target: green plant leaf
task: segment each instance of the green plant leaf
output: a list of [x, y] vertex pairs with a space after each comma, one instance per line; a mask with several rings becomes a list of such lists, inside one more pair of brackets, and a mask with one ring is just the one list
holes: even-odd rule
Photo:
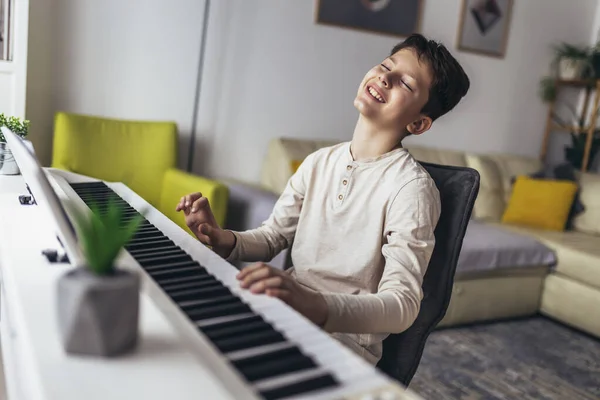
[[77, 215], [77, 230], [80, 237], [83, 252], [89, 267], [96, 275], [107, 275], [113, 273], [115, 268], [114, 262], [122, 249], [131, 239], [137, 230], [143, 218], [143, 213], [125, 224], [121, 222], [124, 212], [124, 208], [120, 206], [114, 198], [110, 198], [104, 207], [99, 206], [94, 203], [89, 204], [91, 212], [86, 216]]

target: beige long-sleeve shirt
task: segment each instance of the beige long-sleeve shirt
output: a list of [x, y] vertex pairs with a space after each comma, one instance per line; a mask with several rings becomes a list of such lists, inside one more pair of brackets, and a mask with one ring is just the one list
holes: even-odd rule
[[323, 329], [374, 364], [380, 359], [383, 340], [391, 333], [402, 332], [413, 323], [418, 313], [422, 296], [422, 281], [431, 256], [434, 244], [434, 230], [440, 214], [439, 193], [431, 177], [404, 148], [398, 148], [378, 157], [358, 162], [351, 156], [350, 141], [318, 150], [307, 157], [292, 177], [278, 200], [270, 217], [259, 228], [243, 232], [235, 232], [237, 243], [228, 260], [268, 261], [292, 243], [292, 274], [298, 282], [323, 294], [328, 306], [329, 316]]

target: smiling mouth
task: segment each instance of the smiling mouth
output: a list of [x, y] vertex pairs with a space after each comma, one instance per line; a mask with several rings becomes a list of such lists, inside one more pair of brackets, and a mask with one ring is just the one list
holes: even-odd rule
[[381, 103], [385, 103], [384, 99], [382, 97], [373, 87], [369, 86], [368, 85], [367, 91], [374, 99]]

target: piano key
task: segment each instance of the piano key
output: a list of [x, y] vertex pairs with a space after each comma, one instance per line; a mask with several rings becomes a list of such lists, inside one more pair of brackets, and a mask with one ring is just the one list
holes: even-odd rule
[[190, 290], [182, 290], [180, 291], [168, 292], [169, 296], [178, 303], [181, 308], [185, 311], [192, 310], [199, 307], [207, 308], [210, 304], [207, 301], [219, 304], [234, 303], [245, 304], [238, 297], [233, 295], [228, 288], [220, 284], [211, 284], [211, 285]]
[[257, 321], [253, 322], [247, 323], [240, 325], [219, 329], [202, 329], [202, 332], [206, 335], [211, 339], [221, 339], [233, 336], [242, 336], [249, 333], [265, 331], [274, 329], [272, 325], [264, 321]]
[[316, 377], [310, 378], [297, 382], [262, 391], [259, 393], [267, 400], [276, 400], [281, 398], [288, 397], [330, 387], [334, 387], [338, 385], [335, 379], [328, 373], [325, 373]]
[[136, 260], [144, 267], [147, 268], [152, 266], [163, 265], [166, 263], [179, 262], [188, 261], [193, 262], [193, 259], [187, 253], [183, 252], [178, 254], [168, 254], [157, 256], [150, 256], [140, 257]]
[[141, 238], [146, 238], [146, 239], [154, 237], [163, 237], [165, 236], [160, 230], [156, 229], [152, 229], [150, 230], [140, 231], [136, 231], [136, 232], [133, 237], [134, 239]]
[[[195, 321], [229, 315], [234, 315], [248, 312], [252, 312], [248, 305], [240, 301], [235, 303], [229, 304], [216, 305], [211, 307], [206, 307], [198, 306], [184, 311], [187, 316], [194, 321]], [[228, 288], [222, 288], [226, 290]], [[221, 295], [220, 293], [217, 295]]]
[[172, 247], [168, 247], [153, 249], [144, 250], [136, 252], [130, 253], [134, 258], [139, 259], [150, 256], [158, 256], [172, 254], [185, 254], [185, 251], [178, 247]]
[[212, 342], [224, 353], [255, 347], [263, 345], [286, 341], [285, 337], [280, 332], [273, 330], [246, 334], [240, 337], [219, 339]]
[[[187, 291], [178, 295], [179, 301], [187, 301], [192, 302], [195, 300], [206, 299], [215, 296], [223, 296], [227, 295], [232, 294], [227, 286], [219, 285], [215, 285], [192, 291]], [[237, 296], [236, 298], [241, 303], [239, 304], [244, 304]], [[216, 318], [220, 315], [215, 315]]]
[[166, 238], [147, 241], [136, 241], [138, 242], [131, 241], [125, 246], [126, 250], [133, 249], [146, 249], [160, 246], [169, 245], [173, 246], [175, 245], [170, 239]]
[[170, 285], [184, 283], [193, 281], [197, 280], [206, 279], [211, 276], [208, 273], [200, 275], [191, 277], [181, 277], [175, 278], [161, 279], [160, 282], [157, 281], [161, 287], [164, 285]]
[[248, 313], [244, 313], [232, 316], [217, 317], [200, 321], [193, 321], [199, 329], [216, 324], [224, 323], [229, 322], [240, 320], [257, 315], [253, 311]]
[[170, 293], [174, 291], [186, 289], [191, 289], [195, 287], [200, 287], [211, 284], [213, 282], [218, 282], [214, 276], [208, 274], [198, 277], [193, 280], [175, 284], [161, 285], [162, 288], [165, 292]]
[[165, 292], [169, 292], [171, 290], [185, 289], [196, 283], [199, 283], [207, 281], [211, 281], [215, 280], [214, 276], [207, 274], [185, 279], [176, 279], [174, 282], [170, 280], [165, 280], [161, 281], [161, 287]]
[[160, 246], [152, 248], [138, 249], [133, 250], [126, 247], [127, 252], [131, 254], [133, 258], [141, 257], [145, 255], [156, 254], [160, 254], [165, 253], [169, 251], [184, 251], [178, 246], [171, 246], [168, 245], [164, 246]]
[[257, 355], [238, 359], [232, 362], [236, 367], [241, 368], [247, 368], [258, 365], [261, 365], [268, 362], [294, 356], [303, 355], [299, 348], [295, 346], [284, 348]]
[[266, 361], [254, 363], [252, 365], [242, 366], [236, 365], [238, 369], [248, 380], [253, 382], [263, 379], [275, 377], [281, 375], [300, 371], [304, 371], [317, 368], [317, 366], [312, 359], [298, 352], [298, 354], [292, 354], [281, 358], [277, 358]]
[[249, 314], [249, 316], [241, 318], [228, 321], [219, 322], [208, 325], [209, 324], [205, 324], [201, 327], [203, 332], [209, 332], [233, 327], [244, 326], [258, 321], [260, 322], [264, 322], [264, 320], [261, 316], [254, 314]]
[[185, 261], [184, 262], [172, 263], [162, 265], [166, 268], [154, 271], [153, 272], [151, 268], [146, 271], [156, 280], [160, 282], [161, 279], [165, 279], [167, 280], [175, 278], [192, 277], [200, 275], [205, 275], [208, 273], [203, 268]]
[[139, 244], [145, 244], [152, 243], [153, 245], [164, 244], [172, 243], [174, 246], [174, 244], [168, 237], [164, 236], [162, 236], [155, 238], [151, 239], [141, 238], [134, 238], [129, 241], [127, 245], [131, 247], [134, 247]]
[[201, 299], [195, 299], [191, 301], [186, 301], [178, 302], [178, 306], [184, 311], [186, 309], [190, 309], [194, 306], [198, 306], [202, 305], [202, 306], [222, 303], [230, 301], [231, 299], [235, 299], [237, 298], [230, 293], [219, 296], [212, 297]]

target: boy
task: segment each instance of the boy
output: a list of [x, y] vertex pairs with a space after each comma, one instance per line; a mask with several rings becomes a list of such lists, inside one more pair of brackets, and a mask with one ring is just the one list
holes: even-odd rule
[[[207, 199], [196, 193], [183, 197], [176, 208], [185, 213], [187, 224], [202, 243], [212, 246], [216, 253], [230, 261], [238, 259], [256, 263], [244, 268], [238, 275], [241, 286], [251, 291], [279, 298], [373, 364], [381, 358], [382, 342], [388, 334], [405, 331], [415, 320], [420, 308], [422, 282], [434, 245], [434, 230], [440, 214], [439, 194], [431, 177], [402, 146], [401, 142], [407, 135], [418, 135], [427, 131], [434, 120], [451, 110], [469, 90], [469, 79], [459, 64], [442, 45], [415, 34], [393, 48], [390, 56], [367, 73], [360, 85], [354, 103], [360, 114], [351, 141], [321, 149], [309, 155], [290, 179], [268, 220], [259, 228], [243, 232], [235, 232], [221, 229], [214, 220]], [[292, 268], [282, 272], [265, 264], [292, 242]]]

